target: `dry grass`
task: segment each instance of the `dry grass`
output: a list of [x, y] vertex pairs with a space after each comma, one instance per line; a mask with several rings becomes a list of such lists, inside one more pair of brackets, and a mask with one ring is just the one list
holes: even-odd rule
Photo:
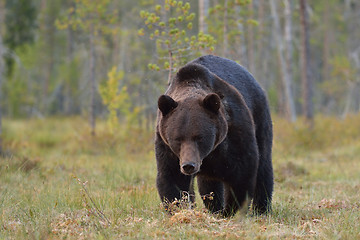
[[293, 125], [279, 118], [274, 118], [275, 135], [273, 160], [276, 180], [273, 205], [273, 211], [270, 215], [257, 217], [240, 213], [230, 219], [223, 219], [208, 213], [204, 208], [197, 194], [197, 206], [193, 210], [181, 209], [171, 216], [164, 212], [158, 198], [155, 186], [155, 177], [156, 173], [152, 139], [152, 132], [134, 128], [132, 134], [120, 129], [115, 133], [108, 132], [105, 122], [98, 125], [98, 135], [92, 139], [88, 134], [89, 130], [82, 119], [8, 120], [4, 122], [4, 137], [5, 147], [12, 153], [0, 159], [0, 239], [184, 239], [335, 239], [360, 239], [360, 157], [360, 116], [352, 116], [344, 120], [320, 116], [316, 118], [314, 129], [308, 130], [301, 120]]

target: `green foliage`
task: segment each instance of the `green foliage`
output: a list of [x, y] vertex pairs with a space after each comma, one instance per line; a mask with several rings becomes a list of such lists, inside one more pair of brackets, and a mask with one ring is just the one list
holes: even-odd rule
[[[32, 43], [34, 39], [34, 34], [36, 27], [36, 21], [37, 13], [35, 5], [33, 0], [6, 0], [5, 7], [6, 12], [5, 19], [5, 27], [6, 29], [3, 41], [8, 48], [12, 50], [16, 50], [16, 48], [20, 47], [28, 43]], [[13, 55], [7, 54], [5, 60], [6, 58], [7, 72], [7, 76], [11, 76], [13, 71], [14, 63]]]
[[157, 55], [157, 62], [148, 64], [149, 69], [158, 71], [162, 69], [168, 70], [170, 72], [169, 77], [171, 76], [171, 72], [174, 72], [179, 67], [188, 61], [191, 56], [198, 56], [202, 52], [206, 52], [210, 53], [214, 51], [215, 40], [211, 35], [202, 33], [201, 32], [196, 35], [190, 35], [195, 17], [195, 13], [190, 13], [190, 3], [188, 2], [170, 0], [166, 0], [164, 6], [156, 5], [154, 12], [142, 11], [140, 12], [140, 16], [143, 20], [148, 30], [142, 29], [138, 31], [139, 36], [144, 36], [147, 31], [150, 39], [156, 43]]
[[347, 90], [349, 83], [355, 82], [356, 68], [353, 66], [348, 57], [344, 56], [336, 56], [328, 61], [332, 65], [332, 69], [329, 75], [330, 78], [320, 84], [325, 94], [330, 97], [336, 99], [336, 101], [341, 102], [345, 91]]
[[30, 0], [6, 0], [5, 6], [6, 10], [5, 21], [6, 33], [4, 37], [4, 42], [9, 48], [13, 50], [17, 47], [22, 45], [26, 43], [31, 43], [34, 39], [34, 31], [36, 27], [35, 19], [36, 20], [37, 13], [34, 1]]
[[65, 62], [60, 65], [59, 66], [59, 70], [57, 70], [63, 74], [59, 75], [58, 74], [59, 81], [60, 81], [64, 82], [65, 86], [69, 88], [68, 90], [70, 95], [74, 97], [76, 97], [79, 93], [78, 86], [81, 72], [79, 70], [81, 67], [80, 60], [78, 56], [71, 60], [72, 61]]
[[[24, 78], [18, 74], [15, 74], [12, 78], [11, 80], [5, 82], [3, 86], [4, 94], [7, 100], [6, 102], [8, 113], [9, 116], [16, 117], [21, 117], [25, 116], [26, 111], [23, 110], [30, 105], [30, 102], [31, 96], [28, 96], [27, 93], [28, 88], [26, 82]], [[13, 70], [16, 70], [16, 66], [15, 69]]]
[[70, 27], [74, 30], [79, 28], [92, 35], [96, 36], [102, 34], [116, 34], [118, 30], [112, 25], [116, 23], [118, 14], [116, 9], [111, 9], [111, 0], [75, 0], [75, 5], [67, 10], [67, 15], [65, 15], [61, 18], [56, 20], [55, 25], [60, 29], [66, 29]]
[[[104, 79], [111, 66], [118, 65], [123, 72], [132, 107], [140, 105], [146, 107], [142, 113], [151, 126], [156, 110], [156, 97], [162, 92], [164, 75], [170, 70], [174, 71], [184, 63], [200, 54], [211, 53], [238, 61], [246, 67], [256, 66], [252, 73], [265, 89], [270, 99], [272, 108], [277, 112], [281, 111], [283, 90], [279, 81], [278, 71], [279, 67], [276, 55], [274, 38], [271, 30], [272, 20], [268, 3], [260, 4], [254, 1], [251, 7], [247, 0], [223, 0], [209, 1], [206, 31], [214, 37], [209, 40], [208, 35], [199, 33], [198, 17], [199, 5], [196, 1], [171, 1], [145, 0], [136, 1], [92, 0], [1, 0], [0, 5], [2, 17], [1, 33], [4, 41], [3, 52], [11, 59], [16, 59], [8, 70], [13, 69], [11, 77], [5, 74], [3, 82], [2, 107], [4, 116], [43, 116], [55, 114], [75, 114], [86, 113], [89, 105], [89, 56], [96, 56], [96, 80]], [[359, 72], [356, 65], [359, 13], [359, 6], [352, 1], [322, 0], [308, 2], [312, 12], [310, 16], [310, 44], [313, 65], [318, 69], [314, 73], [315, 111], [325, 111], [330, 114], [338, 114], [349, 105], [349, 112], [358, 112], [359, 106], [358, 85]], [[293, 69], [294, 97], [298, 106], [301, 102], [299, 48], [293, 47]], [[292, 2], [293, 42], [299, 40], [299, 22], [298, 8]], [[281, 20], [284, 20], [284, 4], [279, 4], [276, 12]], [[98, 112], [103, 112], [104, 108], [96, 92], [95, 100]], [[90, 54], [89, 39], [94, 39], [95, 55]]]
[[[223, 44], [226, 42], [228, 46], [221, 46], [228, 48], [227, 52], [231, 53], [232, 57], [237, 55], [236, 51], [241, 44], [246, 44], [240, 40], [244, 34], [242, 26], [249, 25], [257, 26], [258, 22], [254, 19], [247, 19], [245, 18], [248, 14], [246, 7], [252, 0], [228, 0], [226, 1], [221, 1], [216, 5], [209, 10], [209, 15], [212, 17], [207, 19], [209, 28], [209, 32], [217, 38], [219, 44], [225, 45]], [[226, 53], [222, 53], [223, 55]]]
[[[162, 92], [164, 75], [170, 70], [174, 71], [185, 62], [201, 54], [211, 53], [235, 60], [247, 67], [256, 66], [252, 73], [268, 93], [272, 108], [279, 113], [283, 104], [281, 83], [279, 85], [278, 66], [275, 48], [275, 44], [271, 29], [272, 22], [269, 3], [259, 4], [254, 1], [250, 7], [248, 0], [225, 0], [209, 1], [205, 32], [213, 36], [212, 40], [205, 34], [199, 34], [199, 4], [195, 1], [166, 1], [151, 0], [129, 1], [99, 0], [1, 0], [0, 4], [2, 25], [1, 32], [4, 42], [3, 52], [10, 58], [16, 59], [11, 68], [18, 72], [4, 78], [2, 103], [4, 116], [44, 116], [56, 114], [75, 114], [86, 113], [89, 106], [88, 96], [90, 91], [89, 76], [89, 56], [94, 56], [96, 60], [95, 76], [97, 80], [104, 79], [111, 66], [117, 65], [123, 71], [132, 107], [140, 105], [146, 107], [142, 114], [151, 125], [154, 120], [156, 105], [156, 97]], [[315, 109], [332, 114], [342, 113], [344, 107], [349, 106], [349, 112], [357, 112], [359, 108], [357, 79], [359, 74], [356, 64], [359, 6], [355, 4], [346, 5], [351, 1], [309, 1], [309, 7], [313, 10], [310, 16], [310, 41], [313, 65], [319, 69], [314, 74]], [[299, 48], [293, 47], [292, 51], [294, 59], [293, 68], [294, 97], [298, 105], [301, 103], [300, 73], [298, 61]], [[293, 40], [299, 39], [299, 22], [298, 8], [292, 4]], [[101, 103], [101, 98], [95, 93], [95, 103], [98, 112], [103, 112], [104, 107]], [[284, 4], [279, 4], [276, 12], [280, 19], [284, 20]], [[94, 40], [91, 46], [95, 46], [95, 54], [90, 54], [89, 39]], [[352, 95], [347, 100], [348, 92]], [[19, 99], [14, 98], [21, 93]]]
[[[22, 59], [22, 64], [13, 64], [13, 72], [12, 76], [8, 76], [8, 80], [3, 83], [3, 92], [5, 101], [5, 105], [7, 113], [10, 117], [25, 117], [27, 113], [31, 108], [35, 101], [36, 96], [29, 94], [29, 91], [33, 90], [35, 93], [40, 94], [40, 85], [32, 86], [36, 89], [30, 89], [29, 84], [29, 75], [35, 74], [36, 71], [32, 72], [35, 68], [36, 64], [39, 59], [34, 59], [34, 55], [37, 50], [42, 47], [40, 40], [37, 44], [33, 45], [29, 44], [25, 44], [21, 46], [17, 47], [15, 52], [18, 57]], [[24, 71], [28, 74], [23, 74]]]
[[330, 62], [331, 65], [333, 66], [331, 74], [333, 78], [339, 79], [342, 81], [348, 81], [350, 82], [355, 81], [356, 72], [356, 68], [352, 66], [352, 65], [348, 57], [344, 56], [335, 56]]
[[113, 132], [119, 128], [119, 113], [125, 117], [127, 123], [130, 125], [137, 123], [138, 116], [141, 109], [140, 107], [136, 107], [132, 109], [129, 95], [127, 91], [127, 87], [125, 86], [120, 87], [120, 84], [123, 79], [124, 75], [124, 71], [117, 71], [117, 67], [113, 67], [108, 74], [108, 80], [102, 85], [100, 85], [99, 89], [100, 93], [103, 103], [107, 108], [109, 112], [108, 122], [110, 128]]

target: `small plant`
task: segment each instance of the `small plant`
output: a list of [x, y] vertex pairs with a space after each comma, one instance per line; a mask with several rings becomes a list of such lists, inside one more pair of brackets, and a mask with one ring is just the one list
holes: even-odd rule
[[117, 115], [118, 110], [121, 109], [125, 112], [125, 109], [129, 109], [129, 97], [126, 86], [120, 87], [120, 82], [123, 78], [124, 74], [123, 71], [117, 71], [116, 67], [113, 67], [108, 73], [108, 79], [104, 84], [99, 86], [99, 91], [103, 102], [106, 106], [109, 112], [109, 116], [108, 121], [109, 121], [109, 125], [112, 130], [117, 127], [119, 123]]
[[182, 196], [180, 199], [176, 199], [173, 201], [172, 202], [168, 201], [165, 202], [165, 210], [171, 214], [173, 215], [174, 214], [184, 209], [186, 209], [190, 210], [195, 207], [195, 203], [193, 203], [195, 196], [193, 193], [190, 193], [186, 191], [184, 191], [182, 192]]
[[126, 85], [121, 86], [121, 82], [123, 79], [124, 75], [123, 71], [118, 71], [115, 66], [108, 72], [108, 79], [104, 84], [99, 86], [99, 91], [103, 102], [106, 106], [109, 112], [109, 116], [108, 120], [109, 126], [112, 132], [119, 127], [119, 112], [126, 118], [126, 122], [129, 124], [136, 122], [141, 109], [140, 107], [131, 108], [130, 97], [128, 93]]
[[169, 0], [165, 0], [165, 6], [155, 5], [155, 12], [141, 11], [140, 15], [147, 27], [147, 31], [143, 27], [138, 32], [139, 36], [144, 36], [146, 32], [148, 32], [150, 39], [156, 41], [157, 63], [151, 63], [147, 66], [152, 70], [157, 70], [164, 69], [169, 71], [168, 82], [169, 83], [172, 77], [172, 73], [176, 71], [178, 67], [187, 62], [192, 55], [200, 55], [201, 51], [210, 53], [214, 51], [215, 40], [211, 35], [200, 32], [196, 35], [190, 35], [189, 33], [193, 27], [193, 21], [195, 18], [195, 13], [190, 13], [190, 3], [181, 1]]

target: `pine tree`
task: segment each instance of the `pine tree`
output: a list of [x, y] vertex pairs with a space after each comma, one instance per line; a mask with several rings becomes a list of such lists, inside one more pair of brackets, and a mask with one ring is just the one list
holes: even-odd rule
[[[164, 6], [156, 5], [154, 12], [142, 11], [141, 10], [140, 15], [148, 29], [150, 39], [156, 41], [157, 59], [157, 63], [149, 63], [149, 69], [156, 70], [164, 69], [168, 71], [168, 85], [172, 78], [172, 74], [179, 67], [188, 61], [191, 57], [201, 55], [201, 51], [205, 51], [212, 52], [214, 49], [215, 40], [211, 35], [200, 32], [196, 35], [189, 36], [189, 32], [193, 27], [193, 21], [195, 17], [195, 13], [190, 13], [190, 3], [186, 2], [171, 0], [166, 0]], [[147, 31], [143, 28], [138, 31], [140, 36], [144, 36]]]

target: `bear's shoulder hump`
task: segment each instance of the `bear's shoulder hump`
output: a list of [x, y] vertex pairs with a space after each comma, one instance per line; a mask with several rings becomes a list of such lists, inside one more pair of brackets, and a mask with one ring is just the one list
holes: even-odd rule
[[176, 78], [178, 82], [182, 82], [191, 80], [196, 81], [200, 80], [203, 81], [208, 81], [211, 77], [211, 72], [205, 67], [199, 64], [195, 63], [190, 63], [179, 69], [179, 70], [176, 75]]

